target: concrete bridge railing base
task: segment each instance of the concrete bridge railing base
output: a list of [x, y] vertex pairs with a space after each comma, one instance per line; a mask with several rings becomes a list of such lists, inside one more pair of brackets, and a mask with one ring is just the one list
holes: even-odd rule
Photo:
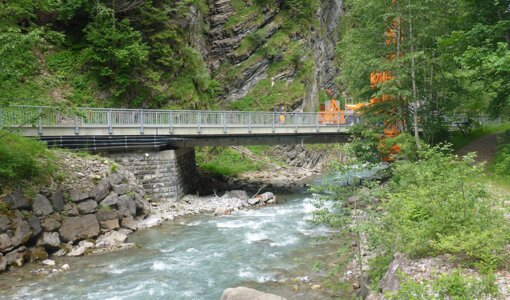
[[145, 152], [132, 152], [124, 153], [120, 152], [104, 154], [133, 173], [141, 182], [145, 190], [146, 196], [155, 201], [177, 201], [187, 194], [196, 192], [197, 178], [194, 147], [185, 149]]

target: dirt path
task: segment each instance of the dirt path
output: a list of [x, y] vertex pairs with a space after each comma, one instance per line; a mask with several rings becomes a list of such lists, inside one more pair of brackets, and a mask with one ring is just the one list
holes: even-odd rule
[[480, 138], [474, 141], [470, 144], [458, 151], [458, 155], [465, 155], [470, 152], [476, 152], [477, 156], [476, 161], [478, 162], [482, 162], [486, 161], [488, 166], [493, 161], [496, 153], [497, 140], [498, 134], [490, 134], [492, 135], [487, 135]]

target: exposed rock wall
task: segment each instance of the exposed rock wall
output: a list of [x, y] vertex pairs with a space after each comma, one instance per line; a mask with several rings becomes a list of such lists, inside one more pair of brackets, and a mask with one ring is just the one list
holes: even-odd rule
[[[305, 88], [305, 94], [293, 94], [293, 99], [282, 98], [291, 109], [313, 111], [319, 106], [319, 92], [329, 88], [335, 89], [334, 78], [339, 74], [339, 70], [335, 65], [335, 47], [339, 37], [338, 26], [344, 12], [342, 0], [320, 1], [320, 6], [315, 15], [318, 22], [311, 26], [312, 34], [296, 32], [284, 27], [285, 20], [289, 18], [281, 0], [266, 1], [262, 6], [255, 1], [208, 0], [209, 10], [207, 16], [192, 7], [185, 26], [189, 28], [191, 45], [200, 52], [207, 63], [212, 76], [221, 83], [222, 90], [221, 97], [226, 104], [238, 101], [251, 93], [264, 80], [271, 80], [271, 86], [280, 80], [288, 86], [297, 81], [303, 81]], [[289, 49], [289, 43], [297, 43], [302, 54], [313, 61], [312, 74], [306, 74], [307, 80], [297, 78], [298, 67], [291, 64], [271, 69], [274, 65], [291, 56], [296, 47], [292, 46], [293, 50]], [[281, 39], [281, 34], [288, 35], [289, 42], [281, 44], [281, 41], [271, 42], [272, 37], [278, 36], [276, 40]], [[267, 54], [267, 48], [275, 48], [275, 54]], [[272, 93], [271, 89], [264, 88], [264, 92], [267, 96]]]
[[[38, 261], [47, 259], [50, 254], [62, 255], [74, 253], [78, 255], [84, 254], [85, 248], [78, 253], [72, 248], [74, 244], [106, 235], [111, 235], [114, 230], [123, 230], [125, 234], [137, 229], [133, 224], [135, 218], [142, 218], [150, 212], [150, 205], [144, 198], [144, 192], [142, 187], [136, 180], [133, 174], [121, 167], [110, 171], [109, 162], [104, 160], [79, 158], [73, 159], [71, 155], [64, 155], [61, 159], [70, 162], [69, 169], [76, 168], [82, 169], [78, 174], [69, 174], [63, 183], [41, 188], [35, 191], [17, 189], [0, 199], [1, 208], [0, 215], [0, 272], [12, 266], [19, 267], [27, 261]], [[80, 184], [72, 184], [75, 177], [81, 177]], [[85, 242], [93, 247], [94, 243]], [[76, 164], [84, 164], [79, 167]]]
[[188, 193], [192, 193], [196, 191], [196, 183], [197, 179], [196, 172], [195, 154], [194, 149], [180, 149], [178, 150], [172, 150], [152, 152], [109, 153], [111, 154], [104, 154], [113, 159], [135, 175], [137, 179], [141, 182], [146, 193], [149, 198], [156, 201], [163, 200], [172, 200], [176, 201], [180, 199]]

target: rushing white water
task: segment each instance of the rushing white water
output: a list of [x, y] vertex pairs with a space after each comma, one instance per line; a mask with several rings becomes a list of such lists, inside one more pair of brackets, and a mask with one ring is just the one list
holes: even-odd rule
[[0, 275], [1, 298], [64, 299], [219, 299], [224, 289], [241, 285], [254, 287], [271, 292], [276, 292], [293, 299], [308, 297], [290, 294], [293, 289], [273, 288], [280, 279], [307, 275], [318, 256], [333, 253], [336, 247], [330, 239], [320, 239], [331, 233], [331, 229], [308, 222], [316, 207], [313, 200], [304, 196], [293, 196], [284, 204], [237, 212], [230, 216], [221, 217], [203, 216], [184, 219], [169, 223], [161, 227], [139, 232], [130, 237], [128, 241], [137, 243], [141, 247], [114, 253], [57, 261], [58, 264], [68, 263], [72, 266], [69, 271], [48, 276], [25, 276], [14, 282], [12, 273]]

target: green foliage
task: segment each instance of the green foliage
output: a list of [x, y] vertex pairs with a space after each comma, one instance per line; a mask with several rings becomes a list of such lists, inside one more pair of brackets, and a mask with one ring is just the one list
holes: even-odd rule
[[248, 171], [256, 171], [262, 169], [263, 165], [262, 163], [255, 161], [249, 158], [245, 158], [243, 154], [230, 148], [226, 148], [212, 147], [214, 148], [201, 149], [201, 151], [197, 152], [197, 165], [201, 168], [215, 174], [227, 176], [235, 176]]
[[496, 174], [501, 176], [510, 178], [510, 130], [509, 130], [502, 134], [494, 161], [490, 167], [491, 170]]
[[394, 300], [421, 299], [425, 300], [432, 299], [453, 299], [457, 300], [470, 299], [491, 299], [498, 296], [498, 289], [495, 283], [495, 279], [493, 275], [489, 275], [483, 276], [481, 280], [474, 279], [462, 274], [459, 269], [449, 274], [443, 274], [431, 281], [426, 281], [418, 283], [408, 276], [401, 275], [403, 280], [398, 291], [387, 293], [386, 298]]
[[109, 90], [113, 96], [121, 98], [126, 95], [132, 95], [137, 92], [137, 73], [142, 66], [147, 61], [149, 52], [147, 46], [142, 42], [140, 33], [132, 28], [129, 21], [125, 19], [121, 21], [116, 20], [111, 9], [104, 6], [97, 6], [97, 14], [93, 22], [89, 24], [85, 30], [85, 37], [89, 44], [84, 51], [85, 60], [90, 66], [91, 70], [100, 81], [101, 85]]
[[52, 161], [53, 157], [44, 144], [38, 141], [26, 138], [13, 134], [2, 131], [0, 131], [0, 181], [3, 183], [10, 183], [25, 180], [29, 180], [46, 179], [55, 171], [55, 167]]
[[402, 161], [395, 164], [393, 177], [388, 187], [387, 200], [384, 207], [387, 213], [382, 220], [382, 228], [391, 233], [390, 237], [394, 246], [393, 251], [403, 252], [415, 257], [431, 256], [449, 253], [455, 255], [467, 263], [474, 263], [487, 269], [499, 267], [504, 259], [504, 246], [509, 240], [505, 232], [508, 228], [500, 210], [496, 207], [496, 202], [483, 185], [476, 182], [483, 172], [482, 166], [473, 165], [472, 156], [459, 159], [450, 154], [444, 153], [442, 149], [432, 148], [420, 153], [421, 159], [416, 162]]

